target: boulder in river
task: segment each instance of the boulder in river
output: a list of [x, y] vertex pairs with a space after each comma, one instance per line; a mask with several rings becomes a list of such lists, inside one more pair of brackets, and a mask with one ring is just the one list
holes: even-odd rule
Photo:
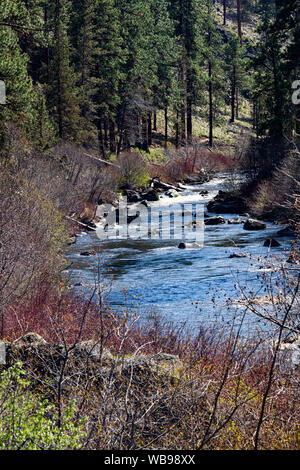
[[276, 235], [278, 237], [292, 237], [290, 238], [296, 237], [296, 231], [291, 228], [292, 227], [286, 226], [277, 232]]
[[248, 219], [243, 226], [244, 230], [253, 231], [263, 230], [266, 229], [266, 224], [257, 220], [253, 219]]
[[300, 256], [299, 252], [295, 251], [293, 251], [289, 256], [287, 260], [287, 262], [291, 264], [295, 264], [299, 265], [300, 263]]
[[151, 202], [160, 200], [159, 199], [159, 196], [157, 191], [154, 189], [150, 189], [146, 192], [142, 193], [141, 198], [143, 200]]
[[279, 242], [275, 239], [271, 238], [267, 239], [266, 239], [264, 243], [264, 247], [277, 247], [281, 246]]
[[128, 204], [129, 203], [136, 203], [140, 201], [141, 201], [141, 197], [139, 193], [136, 191], [127, 189], [123, 191], [123, 195], [127, 197]]
[[246, 258], [247, 256], [246, 254], [242, 253], [232, 253], [229, 257], [230, 259], [237, 258]]
[[232, 218], [228, 220], [228, 224], [231, 225], [244, 224], [245, 222], [246, 221], [242, 219], [237, 217], [238, 218]]
[[72, 245], [76, 243], [76, 236], [74, 235], [70, 237], [67, 243], [68, 245]]
[[177, 192], [178, 190], [182, 190], [181, 189], [179, 186], [175, 187], [176, 186], [167, 183], [161, 182], [160, 179], [156, 178], [153, 178], [151, 181], [150, 187], [155, 189], [157, 190], [161, 190], [166, 191], [173, 190]]
[[239, 214], [243, 214], [245, 212], [246, 208], [245, 202], [239, 194], [240, 193], [233, 193], [229, 192], [219, 191], [218, 195], [211, 201], [207, 204], [207, 208], [209, 212], [214, 212], [220, 214], [222, 213], [227, 214], [235, 213]]
[[225, 224], [226, 223], [224, 218], [221, 216], [217, 216], [219, 217], [211, 217], [207, 219], [204, 220], [205, 225], [209, 226]]
[[[138, 218], [140, 216], [137, 214], [133, 215], [127, 215], [127, 224], [129, 224]], [[119, 221], [120, 213], [120, 211], [118, 207], [115, 211], [116, 216], [116, 220]]]
[[82, 256], [88, 257], [90, 256], [94, 256], [96, 255], [96, 251], [94, 250], [86, 250], [88, 251], [84, 251], [79, 254]]
[[177, 191], [173, 189], [168, 190], [165, 194], [167, 194], [165, 195], [171, 198], [178, 197], [179, 195]]
[[194, 242], [181, 242], [178, 246], [179, 249], [188, 249], [197, 248], [201, 248], [201, 247], [198, 243]]
[[296, 335], [295, 337], [290, 340], [292, 341], [283, 341], [280, 345], [280, 350], [286, 352], [288, 352], [287, 357], [285, 357], [285, 358], [288, 362], [289, 360], [292, 367], [297, 368], [300, 366], [300, 336]]

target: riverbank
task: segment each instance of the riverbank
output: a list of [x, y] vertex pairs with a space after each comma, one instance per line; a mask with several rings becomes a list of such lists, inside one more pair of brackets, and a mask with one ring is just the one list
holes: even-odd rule
[[[16, 414], [20, 417], [14, 429], [27, 429], [33, 419], [39, 429], [41, 416], [45, 425], [51, 426], [51, 417], [60, 420], [61, 439], [53, 443], [55, 449], [68, 449], [71, 444], [70, 433], [65, 420], [71, 416], [77, 437], [71, 448], [101, 450], [162, 450], [253, 450], [253, 437], [257, 432], [263, 400], [267, 389], [272, 355], [270, 344], [265, 345], [257, 335], [246, 340], [233, 333], [228, 338], [215, 329], [202, 329], [196, 339], [183, 337], [177, 328], [165, 327], [158, 319], [145, 325], [137, 324], [135, 315], [125, 315], [119, 318], [101, 310], [98, 302], [79, 306], [78, 301], [72, 304], [60, 301], [60, 323], [56, 324], [55, 310], [48, 310], [48, 331], [53, 330], [53, 340], [48, 342], [41, 336], [31, 332], [5, 344], [7, 364], [0, 366], [0, 395], [2, 404], [6, 404], [9, 396], [14, 398], [14, 414], [6, 413], [1, 428], [8, 432]], [[259, 449], [297, 449], [297, 375], [293, 368], [281, 368], [285, 361], [282, 356], [272, 376], [272, 386], [264, 411], [264, 424], [259, 433]], [[94, 327], [89, 340], [85, 339], [85, 328], [92, 320]], [[47, 399], [47, 414], [37, 405]], [[50, 443], [42, 441], [47, 434], [43, 433], [38, 440], [40, 447]], [[3, 448], [12, 449], [15, 443], [6, 441]], [[5, 374], [9, 374], [10, 381], [3, 386]], [[72, 330], [74, 318], [79, 334]], [[22, 440], [19, 444], [21, 449], [25, 444]], [[29, 399], [34, 392], [34, 401]]]
[[[247, 284], [249, 291], [259, 291], [264, 270], [262, 259], [271, 260], [278, 256], [278, 263], [287, 259], [292, 239], [288, 232], [279, 238], [278, 233], [281, 227], [267, 221], [262, 230], [245, 230], [244, 226], [249, 217], [231, 213], [221, 214], [224, 223], [215, 225], [205, 224], [203, 247], [196, 247], [186, 250], [177, 249], [183, 239], [160, 238], [158, 234], [151, 239], [133, 240], [127, 239], [101, 241], [94, 232], [83, 233], [77, 239], [77, 244], [69, 247], [68, 258], [70, 265], [66, 274], [71, 280], [71, 284], [77, 293], [89, 293], [95, 284], [95, 272], [97, 271], [103, 282], [103, 294], [112, 308], [117, 311], [120, 306], [136, 307], [143, 318], [155, 311], [163, 315], [166, 320], [189, 325], [191, 329], [203, 322], [207, 324], [219, 324], [221, 328], [227, 328], [235, 311], [226, 307], [226, 297], [239, 296], [239, 285]], [[221, 216], [204, 210], [219, 192], [227, 189], [227, 174], [220, 175], [201, 185], [186, 185], [174, 199], [161, 192], [159, 201], [147, 202], [155, 221], [160, 211], [170, 212], [174, 206], [174, 220], [180, 221], [182, 203], [188, 208], [197, 203], [205, 215], [205, 221]], [[267, 240], [278, 239], [280, 246], [270, 248], [270, 243], [264, 247]], [[248, 316], [249, 329], [254, 327], [253, 317]], [[130, 206], [133, 214], [137, 204], [131, 202]], [[93, 256], [82, 256], [81, 253], [89, 253]]]

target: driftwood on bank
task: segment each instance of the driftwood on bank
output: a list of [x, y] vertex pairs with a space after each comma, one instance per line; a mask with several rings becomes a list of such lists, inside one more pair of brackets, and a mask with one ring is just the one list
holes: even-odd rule
[[91, 231], [96, 231], [96, 229], [92, 227], [88, 224], [81, 222], [76, 219], [72, 218], [73, 217], [67, 216], [65, 214], [65, 218], [72, 221], [73, 222], [80, 225], [86, 227], [84, 228], [88, 228]]
[[90, 154], [86, 153], [84, 153], [84, 155], [89, 157], [101, 163], [105, 164], [109, 166], [112, 166], [116, 168], [120, 168], [120, 166], [115, 164], [102, 159], [97, 156], [94, 156]]

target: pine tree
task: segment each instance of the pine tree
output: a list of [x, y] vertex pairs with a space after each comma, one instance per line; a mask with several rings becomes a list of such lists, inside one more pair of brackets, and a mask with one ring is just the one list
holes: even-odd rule
[[32, 102], [33, 107], [32, 114], [31, 138], [33, 143], [40, 149], [43, 150], [52, 146], [55, 142], [55, 132], [54, 127], [50, 119], [45, 95], [42, 86], [39, 84], [35, 86], [35, 94], [34, 99]]
[[48, 11], [53, 15], [51, 19], [54, 32], [51, 47], [52, 56], [49, 65], [49, 80], [47, 84], [47, 94], [49, 107], [57, 128], [59, 138], [80, 143], [84, 140], [82, 129], [84, 129], [85, 122], [81, 118], [79, 104], [78, 88], [76, 86], [76, 76], [70, 61], [70, 50], [69, 41], [67, 33], [68, 19], [70, 5], [68, 0], [52, 0], [52, 11]]
[[205, 0], [205, 8], [203, 17], [204, 47], [203, 51], [204, 63], [206, 70], [206, 79], [208, 95], [208, 110], [209, 132], [209, 146], [212, 147], [214, 138], [213, 132], [214, 130], [214, 123], [221, 108], [224, 104], [224, 89], [225, 85], [224, 80], [224, 74], [222, 69], [223, 55], [223, 44], [214, 15], [213, 4], [213, 0]]
[[119, 139], [117, 152], [119, 152], [123, 143], [126, 149], [136, 144], [148, 151], [149, 141], [149, 114], [152, 109], [152, 91], [158, 82], [158, 69], [157, 50], [152, 50], [154, 29], [154, 19], [151, 10], [151, 3], [146, 3], [140, 0], [133, 0], [127, 1], [121, 0], [117, 0], [117, 4], [120, 14], [120, 21], [122, 25], [122, 30], [121, 35], [124, 46], [124, 54], [125, 60], [121, 68], [124, 79], [120, 84], [120, 103], [117, 115]]
[[203, 32], [204, 25], [203, 21], [205, 4], [203, 0], [178, 0], [172, 4], [171, 13], [176, 26], [175, 33], [179, 41], [178, 64], [177, 62], [179, 86], [181, 92], [176, 111], [178, 113], [177, 128], [176, 134], [180, 136], [181, 143], [184, 143], [187, 136], [187, 142], [191, 141], [193, 132], [192, 121], [195, 106], [199, 103], [202, 80], [201, 68], [200, 66], [202, 62], [204, 45]]
[[116, 132], [116, 127], [121, 125], [117, 122], [119, 109], [121, 101], [120, 91], [121, 83], [126, 80], [123, 68], [127, 55], [125, 45], [121, 33], [120, 12], [116, 6], [114, 0], [98, 0], [95, 3], [95, 42], [96, 52], [94, 65], [94, 69], [92, 75], [95, 86], [95, 93], [94, 98], [95, 102], [96, 122], [98, 133], [99, 150], [105, 158], [108, 149], [111, 153], [115, 153], [117, 149]]
[[22, 124], [24, 130], [29, 131], [32, 112], [32, 102], [34, 98], [34, 91], [31, 79], [27, 70], [28, 56], [21, 51], [19, 36], [29, 22], [26, 9], [22, 1], [16, 0], [1, 0], [0, 17], [0, 40], [1, 44], [0, 53], [0, 80], [4, 82], [6, 90], [6, 105], [0, 105], [0, 132], [1, 140], [3, 140], [5, 124], [11, 121]]
[[[286, 46], [283, 50], [283, 58], [284, 62], [283, 67], [283, 72], [286, 77], [286, 81], [290, 90], [294, 81], [299, 80], [300, 72], [300, 56], [299, 52], [300, 48], [300, 0], [276, 0], [276, 19], [274, 24], [274, 28], [281, 39], [282, 44], [286, 44]], [[300, 135], [300, 105], [295, 105], [293, 106], [287, 106], [287, 111], [290, 110], [290, 114], [289, 116], [291, 132], [295, 134], [296, 137]], [[290, 100], [290, 93], [287, 91], [287, 100]]]
[[148, 131], [149, 143], [151, 143], [152, 130], [151, 119], [153, 112], [153, 130], [157, 131], [157, 110], [163, 110], [164, 116], [164, 143], [167, 147], [168, 137], [169, 108], [173, 105], [177, 89], [176, 76], [176, 64], [178, 57], [178, 47], [175, 40], [174, 29], [174, 25], [170, 17], [168, 8], [169, 4], [168, 0], [151, 0], [151, 12], [153, 16], [153, 30], [149, 41], [151, 49], [154, 52], [157, 63], [157, 79], [152, 88], [152, 99], [151, 108], [148, 115]]
[[233, 34], [230, 37], [228, 42], [225, 47], [225, 51], [226, 69], [230, 85], [231, 118], [231, 122], [235, 122], [235, 117], [238, 117], [238, 107], [237, 98], [241, 88], [242, 88], [245, 78], [245, 68], [246, 66], [244, 56], [244, 51], [240, 44], [239, 37]]
[[287, 115], [290, 104], [287, 99], [288, 87], [287, 78], [284, 71], [284, 51], [282, 47], [282, 43], [285, 32], [276, 28], [275, 24], [276, 16], [278, 12], [276, 1], [268, 2], [262, 0], [260, 4], [260, 12], [261, 22], [258, 30], [260, 33], [260, 39], [256, 45], [255, 52], [255, 56], [252, 61], [254, 80], [253, 99], [254, 97], [256, 111], [257, 135], [267, 135], [281, 141], [288, 131], [288, 125]]
[[227, 17], [227, 0], [223, 0], [223, 23], [224, 27], [226, 25]]
[[97, 89], [96, 64], [99, 48], [96, 39], [96, 18], [98, 1], [90, 0], [73, 0], [71, 18], [69, 30], [70, 34], [71, 50], [71, 56], [77, 76], [77, 84], [79, 91], [80, 107], [82, 116], [85, 123], [85, 141], [89, 141], [95, 137], [96, 133], [96, 108], [95, 97]]
[[237, 16], [238, 30], [238, 34], [240, 41], [241, 46], [242, 44], [242, 13], [241, 4], [241, 0], [236, 0], [237, 4]]

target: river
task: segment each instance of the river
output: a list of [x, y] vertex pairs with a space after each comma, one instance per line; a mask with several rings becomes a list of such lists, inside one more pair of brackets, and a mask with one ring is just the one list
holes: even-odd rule
[[[236, 214], [224, 214], [226, 224], [205, 227], [203, 248], [181, 250], [177, 248], [180, 240], [120, 240], [101, 242], [95, 233], [83, 233], [77, 239], [77, 243], [69, 248], [67, 256], [70, 263], [68, 274], [74, 289], [81, 293], [88, 293], [95, 280], [96, 272], [100, 273], [106, 288], [107, 301], [114, 308], [127, 306], [137, 311], [139, 315], [146, 317], [156, 311], [167, 321], [186, 324], [190, 330], [197, 330], [199, 324], [219, 323], [223, 325], [230, 325], [233, 313], [233, 306], [228, 307], [227, 298], [236, 299], [239, 295], [239, 289], [244, 287], [262, 296], [261, 275], [266, 269], [261, 259], [286, 258], [286, 249], [290, 249], [291, 242], [290, 238], [280, 238], [280, 247], [270, 249], [263, 246], [265, 240], [275, 234], [281, 228], [272, 223], [267, 223], [267, 229], [260, 231], [245, 231], [242, 224], [232, 225], [227, 224], [228, 219], [236, 217]], [[176, 204], [191, 203], [204, 205], [216, 195], [220, 189], [226, 189], [228, 182], [231, 178], [229, 174], [220, 174], [209, 182], [201, 185], [185, 186], [179, 196], [173, 199], [163, 194], [159, 202], [150, 203], [152, 210]], [[80, 253], [90, 249], [101, 250], [101, 255], [83, 258]], [[243, 258], [229, 258], [232, 253], [244, 253], [251, 256]], [[249, 317], [246, 323], [250, 329], [256, 319]], [[199, 191], [208, 191], [205, 196], [200, 196]]]

